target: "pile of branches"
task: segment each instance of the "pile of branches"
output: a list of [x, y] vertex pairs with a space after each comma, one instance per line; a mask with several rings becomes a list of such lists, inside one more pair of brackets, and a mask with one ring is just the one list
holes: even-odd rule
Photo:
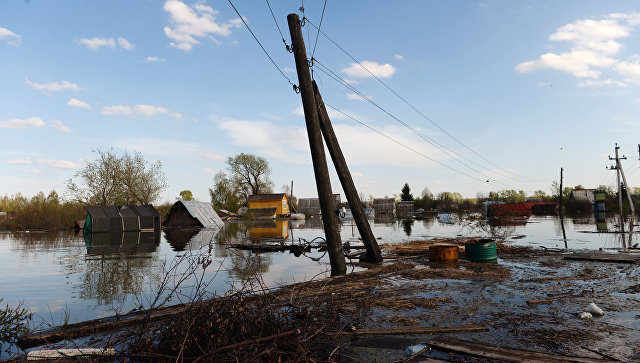
[[249, 295], [240, 291], [227, 296], [191, 304], [184, 312], [168, 321], [148, 323], [138, 327], [129, 334], [125, 356], [137, 360], [164, 360], [197, 362], [216, 361], [241, 361], [245, 362], [260, 361], [311, 361], [335, 359], [340, 345], [330, 333], [340, 330], [346, 326], [351, 326], [346, 317], [327, 303], [313, 303], [307, 299], [292, 297], [285, 299], [279, 298], [272, 294]]

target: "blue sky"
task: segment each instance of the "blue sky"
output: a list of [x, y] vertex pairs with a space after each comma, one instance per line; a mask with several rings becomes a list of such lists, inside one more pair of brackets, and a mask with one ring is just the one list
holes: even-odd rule
[[[406, 181], [417, 196], [427, 186], [433, 194], [449, 190], [473, 198], [477, 193], [507, 189], [547, 191], [564, 166], [567, 185], [615, 185], [615, 172], [606, 170], [616, 142], [627, 157], [623, 164], [630, 186], [640, 186], [638, 154], [640, 113], [640, 10], [636, 1], [439, 1], [384, 2], [328, 0], [321, 26], [315, 52], [314, 74], [326, 103], [340, 111], [329, 111], [359, 192], [373, 196], [397, 195]], [[95, 158], [94, 148], [141, 151], [147, 160], [161, 160], [169, 184], [162, 201], [174, 201], [180, 190], [191, 189], [198, 200], [207, 200], [214, 174], [225, 169], [224, 158], [243, 152], [261, 155], [271, 163], [276, 191], [293, 179], [295, 195], [309, 198], [316, 194], [300, 97], [286, 80], [298, 84], [293, 57], [286, 50], [266, 2], [239, 0], [233, 2], [278, 66], [273, 66], [227, 1], [75, 1], [9, 0], [0, 2], [0, 194], [32, 196], [39, 191], [65, 191], [64, 183], [88, 160]], [[324, 1], [304, 1], [304, 15], [311, 21], [303, 29], [309, 54], [314, 47]], [[288, 44], [287, 13], [300, 13], [301, 1], [270, 1], [276, 20]], [[342, 192], [330, 163], [334, 191]], [[352, 121], [346, 114], [371, 128]]]

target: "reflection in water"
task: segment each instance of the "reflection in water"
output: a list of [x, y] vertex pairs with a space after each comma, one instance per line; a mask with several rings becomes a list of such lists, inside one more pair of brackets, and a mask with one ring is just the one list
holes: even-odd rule
[[256, 221], [250, 228], [249, 233], [249, 237], [253, 240], [257, 240], [265, 238], [280, 238], [284, 240], [288, 239], [289, 233], [289, 220], [270, 220], [268, 221]]
[[403, 229], [407, 237], [411, 236], [412, 229], [414, 222], [414, 220], [412, 219], [403, 219], [402, 221]]
[[100, 233], [84, 232], [84, 238], [88, 255], [102, 255], [125, 254], [135, 254], [155, 252], [160, 243], [160, 231], [149, 232], [130, 231], [126, 232]]

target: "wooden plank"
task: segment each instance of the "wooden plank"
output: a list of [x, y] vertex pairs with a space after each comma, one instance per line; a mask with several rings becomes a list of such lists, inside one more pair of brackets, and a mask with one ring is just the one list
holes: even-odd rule
[[592, 363], [614, 362], [616, 361], [581, 357], [564, 356], [532, 351], [503, 348], [492, 346], [482, 343], [471, 342], [453, 338], [443, 337], [437, 337], [426, 343], [432, 348], [483, 357], [491, 359], [500, 359], [512, 362], [569, 362]]
[[619, 254], [597, 253], [590, 253], [581, 253], [569, 255], [564, 257], [565, 260], [593, 261], [603, 262], [622, 263], [634, 263], [640, 261], [640, 257], [638, 256], [627, 254]]
[[329, 335], [388, 335], [413, 334], [432, 334], [443, 333], [466, 332], [480, 332], [489, 331], [489, 328], [483, 325], [473, 324], [469, 324], [465, 325], [456, 325], [433, 327], [405, 327], [397, 328], [375, 329], [358, 329], [354, 331], [342, 331], [333, 333], [329, 333]]

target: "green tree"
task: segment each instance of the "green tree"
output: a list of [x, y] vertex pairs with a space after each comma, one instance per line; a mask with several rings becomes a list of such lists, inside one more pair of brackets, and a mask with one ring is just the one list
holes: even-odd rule
[[193, 193], [189, 190], [183, 190], [179, 193], [179, 197], [178, 199], [185, 201], [190, 201], [194, 200]]
[[107, 151], [96, 149], [97, 159], [87, 163], [85, 167], [76, 172], [73, 178], [69, 179], [66, 184], [67, 188], [67, 193], [73, 200], [88, 204], [103, 205], [150, 204], [157, 200], [162, 192], [167, 186], [161, 162], [157, 161], [152, 163], [145, 160], [140, 152], [135, 151], [131, 153], [126, 151], [118, 153], [112, 149]]
[[211, 203], [215, 209], [222, 209], [235, 212], [247, 201], [243, 199], [243, 195], [239, 193], [238, 187], [225, 173], [221, 171], [214, 176], [214, 185], [213, 189], [208, 189], [211, 197]]
[[237, 186], [237, 190], [247, 198], [249, 195], [271, 193], [273, 190], [273, 183], [270, 178], [271, 170], [269, 164], [265, 158], [251, 154], [242, 153], [232, 157], [228, 157], [226, 161], [227, 167], [230, 173], [233, 183]]
[[413, 195], [410, 192], [410, 188], [408, 184], [409, 183], [405, 183], [401, 191], [402, 192], [401, 196], [401, 200], [404, 201], [413, 201], [414, 199]]

